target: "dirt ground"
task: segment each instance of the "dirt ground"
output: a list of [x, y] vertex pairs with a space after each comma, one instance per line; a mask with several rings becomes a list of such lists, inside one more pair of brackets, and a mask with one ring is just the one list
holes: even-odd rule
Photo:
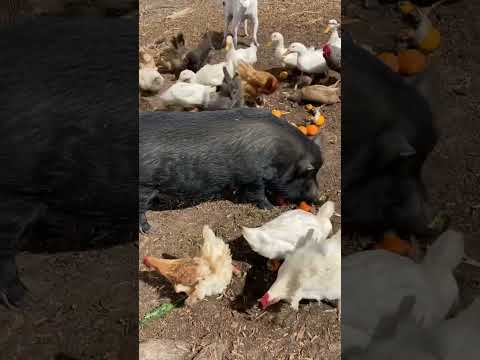
[[[162, 256], [166, 254], [178, 257], [194, 254], [202, 243], [201, 228], [206, 223], [231, 246], [234, 262], [242, 269], [243, 277], [234, 277], [223, 299], [210, 298], [189, 308], [185, 307], [174, 310], [164, 318], [151, 321], [140, 329], [140, 341], [151, 339], [167, 339], [182, 340], [190, 343], [194, 351], [213, 343], [226, 349], [223, 359], [340, 359], [340, 330], [334, 307], [314, 302], [301, 304], [299, 312], [292, 311], [286, 303], [278, 304], [266, 313], [258, 309], [257, 301], [269, 287], [276, 277], [266, 267], [266, 260], [253, 252], [241, 235], [240, 226], [260, 226], [286, 209], [277, 209], [270, 211], [260, 210], [252, 205], [240, 205], [225, 201], [217, 201], [182, 210], [163, 212], [150, 212], [147, 216], [153, 227], [153, 234], [140, 239], [140, 319], [150, 310], [162, 304], [179, 298], [173, 292], [172, 287], [156, 274], [148, 272], [141, 262], [144, 255]], [[329, 38], [322, 31], [330, 18], [340, 19], [340, 2], [336, 0], [317, 2], [265, 0], [259, 3], [259, 46], [257, 69], [269, 69], [276, 65], [272, 49], [265, 46], [270, 39], [271, 33], [277, 31], [283, 34], [287, 43], [297, 41], [318, 47]], [[223, 14], [220, 0], [189, 1], [175, 1], [141, 0], [140, 5], [140, 45], [148, 45], [162, 37], [169, 38], [180, 31], [184, 32], [187, 46], [195, 45], [206, 30], [223, 31]], [[325, 163], [320, 176], [323, 194], [336, 202], [339, 213], [341, 127], [340, 122], [341, 104], [323, 107], [326, 123], [321, 130], [326, 137]], [[272, 95], [267, 97], [265, 107], [290, 111], [285, 120], [295, 123], [300, 123], [306, 114], [302, 106], [287, 100], [287, 95], [292, 92], [291, 86], [285, 86]], [[190, 6], [194, 9], [193, 15], [170, 20], [165, 17]], [[216, 59], [222, 59], [223, 53], [217, 50]], [[149, 106], [141, 106], [141, 110], [149, 110]], [[247, 44], [250, 39], [239, 39]], [[338, 228], [339, 218], [335, 218]]]

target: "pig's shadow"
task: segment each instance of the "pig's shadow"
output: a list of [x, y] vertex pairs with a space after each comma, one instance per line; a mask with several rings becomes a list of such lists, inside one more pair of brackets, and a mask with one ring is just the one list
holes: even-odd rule
[[[245, 313], [250, 309], [258, 304], [258, 301], [269, 288], [276, 278], [276, 274], [267, 269], [267, 259], [254, 252], [243, 237], [239, 237], [233, 241], [229, 242], [233, 260], [247, 263], [251, 265], [250, 269], [248, 270], [242, 290], [232, 302], [231, 305], [232, 309], [241, 312]], [[277, 310], [277, 306], [272, 306], [272, 311]]]
[[[186, 297], [184, 293], [177, 293], [175, 292], [172, 284], [165, 278], [156, 271], [139, 271], [139, 280], [140, 280], [155, 288], [158, 292], [161, 298], [166, 298], [170, 299], [172, 303], [180, 300]], [[177, 258], [168, 254], [162, 254], [162, 258], [169, 259], [174, 259]]]

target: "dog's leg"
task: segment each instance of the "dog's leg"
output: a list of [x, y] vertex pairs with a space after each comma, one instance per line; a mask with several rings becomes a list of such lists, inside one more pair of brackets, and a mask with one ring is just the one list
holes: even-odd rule
[[240, 26], [241, 20], [242, 19], [235, 15], [234, 14], [233, 21], [233, 39], [235, 48], [239, 47], [238, 46], [238, 31]]
[[255, 13], [253, 16], [253, 39], [256, 46], [260, 46], [259, 45], [257, 37], [257, 34], [259, 26], [259, 23], [257, 14]]
[[247, 17], [244, 21], [244, 28], [245, 36], [247, 37], [249, 36], [248, 31], [248, 21]]

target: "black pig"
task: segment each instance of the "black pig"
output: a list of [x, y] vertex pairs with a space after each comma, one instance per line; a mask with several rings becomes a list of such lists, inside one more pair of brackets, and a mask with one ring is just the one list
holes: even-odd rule
[[[138, 228], [138, 118], [137, 77], [138, 57], [136, 45], [135, 21], [127, 19], [65, 19], [48, 17], [36, 19], [2, 30], [0, 45], [5, 51], [0, 58], [0, 95], [2, 102], [0, 109], [0, 129], [1, 137], [0, 156], [2, 173], [0, 184], [0, 299], [11, 305], [19, 305], [24, 298], [25, 289], [18, 277], [15, 261], [17, 248], [43, 250], [39, 235], [51, 238], [50, 228], [61, 237], [57, 245], [50, 247], [51, 251], [85, 249], [95, 245], [101, 246], [135, 239]], [[76, 228], [82, 233], [76, 241], [62, 232]], [[28, 234], [34, 242], [24, 242]]]
[[421, 177], [421, 170], [424, 162], [436, 144], [437, 134], [434, 127], [432, 111], [426, 99], [412, 86], [367, 51], [355, 45], [349, 35], [345, 34], [343, 43], [342, 98], [344, 103], [342, 109], [342, 223], [363, 227], [373, 227], [377, 229], [392, 228], [401, 231], [418, 233], [427, 230], [428, 215], [426, 203], [426, 194]]
[[312, 201], [319, 197], [316, 175], [323, 163], [320, 146], [289, 124], [276, 118], [267, 110], [245, 108], [223, 111], [207, 111], [198, 113], [170, 112], [140, 113], [140, 222], [141, 230], [148, 231], [149, 227], [144, 214], [149, 209], [171, 209], [183, 204], [191, 204], [215, 198], [220, 198], [230, 191], [237, 193], [241, 201], [254, 203], [261, 208], [271, 208], [270, 195], [279, 196], [287, 201], [296, 202], [303, 200]]

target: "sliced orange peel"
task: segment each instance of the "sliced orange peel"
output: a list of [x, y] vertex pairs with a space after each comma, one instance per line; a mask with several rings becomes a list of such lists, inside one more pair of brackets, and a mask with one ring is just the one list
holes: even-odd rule
[[285, 115], [289, 113], [289, 112], [284, 111], [276, 109], [272, 110], [272, 115], [278, 118], [280, 118]]

